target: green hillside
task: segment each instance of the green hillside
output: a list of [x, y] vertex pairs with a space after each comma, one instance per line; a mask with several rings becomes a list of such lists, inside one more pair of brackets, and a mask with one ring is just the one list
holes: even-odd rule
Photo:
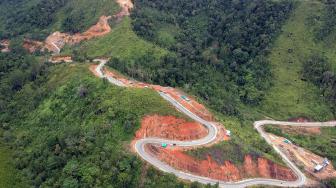
[[[7, 54], [0, 53], [0, 187], [80, 187], [203, 187], [196, 183], [189, 184], [178, 180], [175, 176], [163, 173], [144, 163], [129, 150], [129, 145], [144, 115], [153, 114], [183, 116], [153, 91], [115, 87], [103, 80], [95, 77], [89, 70], [89, 61], [97, 57], [110, 57], [108, 65], [129, 77], [155, 84], [177, 87], [192, 95], [209, 108], [226, 128], [232, 131], [232, 140], [214, 146], [187, 152], [193, 156], [204, 159], [209, 155], [220, 163], [227, 160], [240, 165], [245, 154], [265, 157], [283, 165], [281, 159], [252, 127], [253, 121], [268, 118], [282, 120], [302, 116], [321, 121], [335, 119], [336, 104], [336, 3], [332, 0], [310, 1], [274, 0], [253, 0], [247, 1], [225, 0], [186, 0], [182, 1], [170, 0], [134, 0], [135, 6], [131, 16], [117, 22], [111, 22], [112, 32], [107, 35], [64, 48], [60, 54], [72, 56], [76, 63], [53, 65], [44, 62], [47, 57], [29, 54], [21, 47], [20, 38], [25, 37], [41, 40], [54, 31], [77, 32], [83, 31], [95, 23], [101, 15], [111, 15], [120, 10], [115, 1], [109, 0], [2, 0], [0, 4], [0, 38], [12, 39], [12, 52]], [[335, 159], [333, 146], [326, 143], [335, 137], [334, 130], [323, 129], [329, 138], [303, 137], [299, 135], [286, 135], [305, 147], [317, 153]], [[279, 134], [279, 130], [269, 130]]]
[[75, 58], [84, 60], [88, 58], [92, 59], [96, 57], [111, 57], [118, 58], [125, 61], [131, 61], [137, 58], [145, 56], [148, 54], [153, 54], [158, 58], [170, 52], [164, 49], [141, 38], [135, 34], [131, 27], [131, 19], [127, 17], [120, 22], [120, 23], [112, 25], [112, 32], [105, 36], [87, 41], [83, 42], [76, 46], [67, 46], [62, 52], [62, 54], [71, 54]]
[[314, 54], [321, 54], [329, 58], [330, 63], [336, 66], [336, 60], [335, 55], [336, 47], [328, 46], [323, 42], [315, 40], [316, 29], [318, 22], [314, 19], [321, 16], [325, 8], [321, 2], [315, 1], [303, 1], [298, 7], [291, 17], [286, 25], [282, 28], [283, 32], [277, 39], [275, 43], [269, 58], [272, 63], [272, 70], [274, 77], [273, 86], [267, 94], [265, 100], [262, 104], [261, 109], [265, 115], [278, 119], [284, 119], [294, 117], [303, 116], [318, 120], [328, 120], [333, 118], [333, 112], [329, 109], [336, 103], [328, 103], [325, 98], [321, 97], [321, 93], [318, 87], [308, 81], [303, 79], [303, 64]]
[[[114, 186], [123, 187], [135, 187], [140, 181], [151, 187], [155, 187], [159, 184], [170, 180], [169, 185], [176, 186], [180, 184], [172, 177], [165, 175], [160, 178], [154, 178], [158, 175], [156, 170], [150, 169], [148, 176], [140, 176], [142, 169], [142, 162], [129, 151], [128, 146], [135, 132], [139, 127], [140, 119], [147, 114], [154, 114], [182, 116], [153, 90], [129, 89], [116, 87], [101, 79], [95, 77], [89, 70], [87, 64], [71, 65], [41, 65], [36, 58], [25, 54], [20, 54], [21, 60], [16, 59], [16, 54], [0, 54], [2, 70], [7, 72], [1, 78], [0, 90], [2, 94], [6, 89], [8, 95], [2, 95], [0, 99], [1, 113], [0, 117], [1, 125], [0, 134], [1, 142], [12, 148], [13, 158], [10, 153], [1, 155], [0, 179], [7, 179], [6, 183], [11, 180], [7, 177], [12, 175], [13, 168], [6, 168], [2, 166], [9, 162], [14, 163], [15, 166], [27, 180], [26, 186], [48, 187], [52, 186], [69, 187], [91, 187], [95, 186], [104, 187]], [[13, 65], [11, 61], [19, 62]], [[26, 66], [35, 68], [25, 69]]]
[[27, 187], [24, 181], [24, 178], [20, 176], [20, 174], [19, 172], [12, 163], [13, 161], [9, 160], [12, 158], [12, 151], [8, 148], [2, 145], [0, 145], [0, 187], [15, 187], [22, 188]]

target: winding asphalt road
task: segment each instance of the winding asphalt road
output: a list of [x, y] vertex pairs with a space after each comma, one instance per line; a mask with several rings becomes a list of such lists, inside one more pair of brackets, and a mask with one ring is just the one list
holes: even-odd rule
[[[259, 178], [247, 179], [236, 182], [226, 182], [217, 180], [188, 173], [175, 169], [172, 167], [154, 157], [145, 151], [145, 144], [160, 144], [165, 143], [170, 145], [175, 144], [180, 147], [201, 146], [213, 142], [216, 138], [218, 131], [215, 125], [211, 122], [205, 120], [191, 112], [181, 104], [169, 95], [163, 92], [159, 92], [161, 97], [172, 104], [176, 108], [194, 120], [204, 125], [209, 131], [207, 136], [198, 140], [188, 141], [179, 141], [167, 140], [153, 137], [149, 138], [145, 138], [137, 141], [134, 146], [137, 153], [146, 161], [162, 171], [173, 174], [182, 179], [193, 181], [197, 181], [206, 184], [214, 184], [218, 183], [220, 187], [228, 187], [237, 188], [258, 185], [267, 185], [285, 187], [299, 187], [305, 184], [307, 179], [303, 172], [292, 162], [288, 158], [280, 149], [275, 146], [263, 129], [263, 125], [284, 125], [295, 126], [318, 127], [336, 127], [336, 121], [328, 122], [301, 123], [266, 120], [258, 121], [254, 122], [254, 127], [265, 140], [268, 144], [272, 146], [276, 152], [280, 155], [285, 163], [293, 170], [297, 177], [296, 181], [285, 181], [273, 179]], [[125, 88], [126, 85], [114, 78], [107, 76], [103, 73], [103, 68], [107, 60], [97, 59], [95, 61], [100, 63], [96, 70], [97, 74], [102, 78], [107, 78], [111, 83]]]

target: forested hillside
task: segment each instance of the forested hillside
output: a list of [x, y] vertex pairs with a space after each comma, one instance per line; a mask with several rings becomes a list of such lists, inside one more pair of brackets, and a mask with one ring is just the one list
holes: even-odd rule
[[203, 0], [191, 1], [149, 1], [135, 0], [136, 9], [132, 13], [134, 31], [140, 36], [169, 50], [170, 54], [159, 59], [149, 53], [130, 62], [126, 62], [118, 59], [112, 59], [111, 66], [136, 78], [150, 82], [177, 87], [181, 87], [196, 94], [205, 100], [215, 109], [225, 114], [238, 115], [237, 106], [242, 102], [249, 105], [258, 105], [263, 98], [263, 92], [269, 88], [271, 75], [269, 63], [265, 56], [269, 51], [273, 40], [280, 30], [281, 26], [289, 15], [294, 6], [293, 1], [207, 1]]

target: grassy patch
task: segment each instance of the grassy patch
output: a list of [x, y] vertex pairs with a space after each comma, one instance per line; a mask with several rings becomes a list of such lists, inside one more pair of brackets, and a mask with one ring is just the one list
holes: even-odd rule
[[312, 118], [316, 120], [325, 120], [333, 118], [328, 106], [324, 100], [318, 88], [309, 82], [301, 80], [301, 74], [303, 62], [314, 52], [322, 53], [332, 58], [336, 53], [330, 53], [331, 51], [335, 52], [336, 49], [328, 49], [323, 47], [323, 44], [314, 42], [314, 27], [308, 21], [312, 17], [320, 14], [323, 7], [322, 3], [315, 1], [302, 1], [287, 23], [284, 25], [282, 34], [278, 38], [275, 43], [269, 58], [272, 63], [272, 70], [274, 77], [273, 86], [266, 95], [266, 98], [262, 105], [258, 110], [266, 116], [278, 119], [286, 119], [291, 117], [304, 116]]
[[15, 168], [13, 164], [12, 157], [12, 151], [10, 150], [6, 147], [2, 145], [0, 145], [0, 187], [6, 188], [7, 187], [14, 187], [21, 188], [26, 187], [28, 187], [23, 185], [25, 185]]

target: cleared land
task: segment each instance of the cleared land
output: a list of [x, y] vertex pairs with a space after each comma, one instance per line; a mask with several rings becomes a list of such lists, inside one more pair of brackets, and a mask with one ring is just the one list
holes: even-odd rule
[[292, 143], [286, 143], [286, 138], [281, 137], [271, 134], [269, 135], [274, 144], [278, 147], [298, 166], [302, 168], [303, 168], [307, 175], [308, 175], [319, 181], [324, 179], [335, 178], [336, 176], [336, 172], [332, 164], [330, 164], [323, 169], [319, 172], [314, 172], [314, 169], [316, 165], [321, 164], [323, 163], [324, 157], [315, 154], [310, 151], [307, 150]]

